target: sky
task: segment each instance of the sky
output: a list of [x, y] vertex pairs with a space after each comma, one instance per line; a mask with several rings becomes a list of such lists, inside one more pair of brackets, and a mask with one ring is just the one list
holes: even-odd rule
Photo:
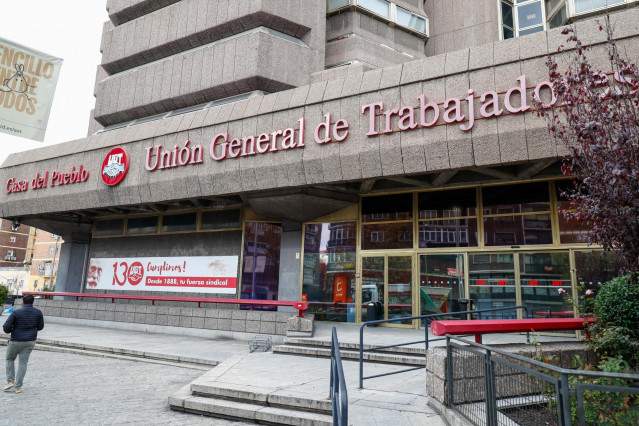
[[39, 142], [0, 133], [0, 164], [10, 153], [18, 152], [86, 137], [88, 129], [90, 112], [96, 103], [93, 94], [97, 66], [102, 58], [99, 49], [103, 24], [108, 18], [106, 10], [106, 0], [30, 0], [26, 2], [5, 2], [2, 12], [3, 18], [0, 27], [0, 37], [57, 57], [64, 60], [57, 85], [44, 142]]

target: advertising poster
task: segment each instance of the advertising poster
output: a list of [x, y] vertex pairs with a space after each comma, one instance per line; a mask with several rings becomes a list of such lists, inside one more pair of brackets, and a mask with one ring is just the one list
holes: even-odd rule
[[0, 37], [0, 132], [42, 142], [44, 138], [56, 86], [63, 60], [4, 39]]
[[238, 256], [203, 256], [201, 257], [155, 257], [133, 258], [91, 258], [88, 270], [86, 288], [101, 290], [140, 291], [186, 292], [236, 294], [237, 288], [237, 278]]

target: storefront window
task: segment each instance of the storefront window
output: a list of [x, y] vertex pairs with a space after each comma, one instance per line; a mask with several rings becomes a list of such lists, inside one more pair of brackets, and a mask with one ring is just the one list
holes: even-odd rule
[[569, 253], [565, 252], [555, 253], [523, 253], [519, 255], [522, 303], [528, 308], [528, 314], [534, 318], [565, 318], [574, 316], [574, 312], [570, 303], [565, 302], [566, 297], [572, 294], [572, 289], [570, 276]]
[[612, 6], [616, 4], [622, 3], [626, 0], [574, 0], [575, 14], [585, 13], [593, 10]]
[[[469, 273], [470, 297], [476, 309], [504, 308], [516, 305], [516, 292], [514, 262], [514, 254], [506, 253], [507, 254], [469, 255]], [[482, 314], [482, 318], [504, 319], [517, 317], [517, 312], [513, 311], [499, 311]]]
[[95, 222], [94, 236], [121, 236], [123, 232], [124, 219], [110, 219], [108, 220], [101, 220]]
[[513, 209], [509, 212], [516, 213], [527, 213], [549, 211], [550, 209], [549, 190], [548, 183], [544, 182], [538, 183], [530, 183], [526, 184], [485, 187], [482, 190], [484, 210], [488, 210], [489, 214], [498, 214], [500, 209]]
[[187, 214], [182, 214], [164, 215], [162, 218], [162, 223], [161, 232], [173, 232], [196, 231], [197, 213], [185, 213]]
[[561, 181], [556, 183], [558, 206], [559, 210], [558, 219], [560, 238], [560, 242], [563, 244], [588, 243], [588, 232], [586, 224], [582, 221], [571, 218], [569, 221], [561, 211], [577, 211], [571, 205], [566, 196], [565, 191], [569, 191], [572, 187], [572, 181]]
[[583, 313], [585, 305], [584, 302], [585, 292], [591, 290], [596, 295], [600, 287], [605, 283], [620, 275], [622, 270], [622, 263], [615, 252], [607, 252], [599, 250], [600, 251], [579, 251], [575, 252], [575, 258], [576, 280], [579, 293], [579, 298], [580, 308]]
[[229, 210], [207, 211], [202, 212], [200, 229], [205, 230], [219, 229], [240, 228], [240, 210], [236, 209], [231, 209]]
[[376, 310], [380, 310], [379, 314], [380, 319], [384, 319], [385, 279], [385, 257], [362, 257], [362, 298], [361, 321], [364, 322], [368, 320], [368, 306], [371, 301], [377, 305]]
[[534, 215], [502, 216], [494, 217], [486, 217], [484, 220], [485, 246], [504, 246], [523, 245], [552, 244], [552, 237], [551, 220], [549, 214], [536, 214]]
[[158, 229], [158, 216], [151, 216], [147, 217], [143, 217], [129, 218], [127, 221], [127, 235], [144, 234], [153, 234], [157, 233]]
[[[244, 246], [241, 291], [241, 298], [245, 299], [268, 300], [277, 300], [279, 285], [279, 265], [282, 228], [276, 224], [256, 222], [246, 222], [244, 232]], [[272, 310], [277, 310], [277, 307], [257, 307], [253, 309]]]
[[372, 250], [405, 249], [413, 247], [413, 222], [400, 222], [396, 223], [383, 223], [366, 225], [362, 225], [361, 250]]
[[310, 303], [311, 312], [315, 314], [315, 318], [320, 321], [355, 322], [355, 296], [356, 282], [355, 278], [356, 264], [356, 235], [357, 227], [356, 222], [338, 222], [334, 223], [307, 224], [304, 229], [305, 234], [304, 239], [303, 287], [302, 292]]
[[411, 220], [413, 217], [413, 209], [412, 194], [397, 194], [395, 195], [390, 195], [374, 197], [366, 197], [362, 199], [362, 220], [365, 222], [379, 222], [405, 220]]

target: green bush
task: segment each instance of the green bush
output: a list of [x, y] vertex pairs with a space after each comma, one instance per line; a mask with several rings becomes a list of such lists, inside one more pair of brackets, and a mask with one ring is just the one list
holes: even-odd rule
[[0, 286], [0, 310], [6, 301], [8, 294], [8, 288], [5, 286]]
[[614, 358], [621, 356], [632, 368], [639, 368], [639, 282], [632, 280], [626, 275], [614, 279], [603, 285], [596, 296], [594, 303], [595, 323], [589, 330], [591, 335], [590, 346], [599, 356], [606, 356]]
[[629, 275], [625, 275], [614, 279], [603, 285], [596, 296], [595, 303], [595, 314], [600, 317], [601, 321], [608, 326], [617, 326], [626, 328], [632, 332], [635, 337], [639, 337], [639, 281], [631, 281]]

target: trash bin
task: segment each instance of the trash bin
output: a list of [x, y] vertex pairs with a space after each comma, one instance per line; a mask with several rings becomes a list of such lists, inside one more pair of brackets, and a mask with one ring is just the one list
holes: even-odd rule
[[376, 303], [372, 301], [367, 304], [366, 321], [374, 321], [379, 319], [378, 314], [378, 308]]
[[[468, 311], [473, 309], [472, 304], [473, 306], [472, 300], [462, 298], [458, 300], [459, 305], [460, 309], [460, 312]], [[465, 319], [472, 319], [472, 314], [467, 314]], [[463, 317], [459, 319], [464, 319]]]

